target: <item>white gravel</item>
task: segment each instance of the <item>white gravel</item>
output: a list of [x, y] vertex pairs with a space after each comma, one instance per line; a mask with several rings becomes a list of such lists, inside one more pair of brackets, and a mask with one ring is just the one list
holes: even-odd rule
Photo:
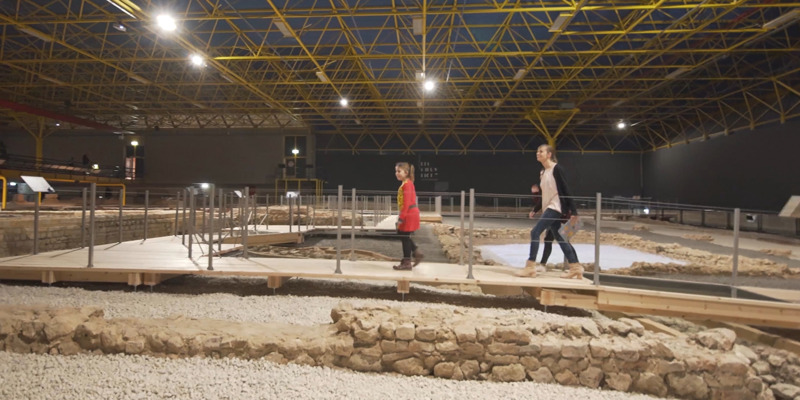
[[[262, 360], [251, 361], [238, 359], [173, 359], [120, 355], [81, 355], [68, 357], [0, 352], [0, 399], [230, 399], [269, 399], [287, 397], [293, 399], [463, 399], [654, 399], [649, 396], [525, 382], [521, 383], [463, 382], [431, 378], [408, 377], [392, 374], [371, 374], [325, 368], [275, 364]], [[74, 288], [13, 286], [0, 285], [0, 304], [15, 305], [43, 304], [55, 307], [97, 306], [104, 309], [107, 318], [160, 318], [176, 315], [197, 318], [310, 325], [330, 323], [330, 309], [345, 299], [354, 304], [417, 305], [450, 308], [454, 306], [422, 303], [326, 297], [274, 296], [240, 296], [222, 293], [193, 295], [153, 293], [149, 292], [96, 291]], [[554, 320], [567, 318], [534, 310], [484, 310], [517, 316], [521, 319]], [[366, 284], [345, 282], [360, 289], [369, 290]]]

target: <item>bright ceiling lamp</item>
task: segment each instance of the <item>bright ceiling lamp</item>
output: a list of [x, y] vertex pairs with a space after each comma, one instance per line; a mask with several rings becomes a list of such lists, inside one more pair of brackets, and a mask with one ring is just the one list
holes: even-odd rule
[[176, 31], [177, 27], [175, 19], [171, 16], [167, 14], [161, 14], [156, 19], [158, 27], [164, 31], [169, 32]]
[[341, 106], [346, 107], [347, 107], [349, 103], [347, 99], [345, 98], [341, 98], [339, 102]]
[[434, 90], [436, 86], [435, 82], [432, 80], [426, 80], [423, 85], [424, 90], [428, 92], [430, 92]]
[[621, 130], [626, 128], [627, 126], [627, 124], [623, 121], [619, 121], [616, 125], [617, 129], [619, 129]]
[[193, 66], [201, 67], [205, 65], [204, 59], [201, 55], [197, 54], [194, 54], [190, 56], [190, 60]]

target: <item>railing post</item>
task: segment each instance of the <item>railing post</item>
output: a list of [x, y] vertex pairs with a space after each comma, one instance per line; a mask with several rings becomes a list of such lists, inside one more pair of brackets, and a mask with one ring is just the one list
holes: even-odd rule
[[731, 294], [732, 298], [737, 298], [737, 288], [738, 262], [739, 239], [740, 217], [740, 208], [734, 209], [733, 246], [732, 269], [732, 277]]
[[596, 192], [596, 209], [595, 244], [595, 249], [593, 283], [595, 285], [599, 285], [599, 276], [600, 264], [599, 260], [600, 256], [600, 228], [601, 222], [602, 200], [602, 196], [600, 192]]
[[208, 240], [208, 263], [207, 270], [213, 270], [213, 249], [214, 241], [213, 243], [214, 233], [214, 206], [215, 184], [209, 184], [208, 192], [209, 204], [209, 217]]
[[82, 249], [86, 244], [85, 240], [86, 232], [86, 218], [87, 196], [87, 188], [83, 187], [82, 190], [82, 203], [81, 226], [81, 237], [80, 241]]
[[145, 198], [144, 219], [144, 232], [143, 239], [147, 241], [148, 233], [148, 220], [149, 198], [149, 190], [145, 190]]
[[469, 263], [467, 279], [474, 279], [472, 271], [473, 269], [473, 243], [474, 213], [475, 203], [474, 192], [474, 188], [470, 188], [470, 194], [469, 225], [469, 231], [470, 233], [469, 238], [468, 255]]
[[356, 209], [356, 188], [352, 188], [351, 202], [352, 207], [351, 234], [351, 250], [349, 260], [354, 262], [356, 258], [354, 250], [355, 250], [355, 231]]
[[339, 184], [338, 188], [337, 207], [338, 211], [337, 216], [337, 231], [336, 254], [336, 267], [335, 274], [342, 274], [341, 267], [341, 238], [342, 216], [342, 206], [343, 186]]
[[88, 258], [88, 262], [87, 267], [93, 267], [93, 259], [95, 236], [95, 228], [96, 188], [96, 183], [92, 182], [90, 185], [90, 208], [89, 231]]
[[460, 221], [459, 244], [459, 265], [464, 265], [464, 230], [465, 208], [465, 191], [462, 190], [460, 200]]

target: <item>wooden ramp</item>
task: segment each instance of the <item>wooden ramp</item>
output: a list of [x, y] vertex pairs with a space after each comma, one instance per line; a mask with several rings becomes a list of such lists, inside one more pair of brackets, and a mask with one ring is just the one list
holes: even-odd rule
[[[0, 279], [32, 280], [50, 283], [61, 281], [94, 282], [118, 282], [133, 285], [155, 285], [169, 278], [182, 275], [230, 275], [264, 277], [271, 288], [278, 288], [287, 280], [294, 277], [356, 280], [395, 281], [399, 293], [409, 293], [411, 282], [427, 284], [471, 284], [481, 286], [485, 292], [520, 293], [524, 291], [538, 298], [543, 305], [563, 306], [647, 314], [668, 315], [699, 319], [722, 320], [764, 326], [800, 328], [800, 304], [734, 299], [709, 296], [691, 295], [591, 285], [589, 280], [569, 280], [558, 278], [557, 273], [548, 274], [535, 278], [520, 278], [513, 276], [514, 268], [499, 266], [475, 266], [473, 272], [474, 279], [467, 279], [468, 266], [442, 263], [423, 263], [412, 271], [394, 271], [390, 261], [340, 261], [338, 274], [336, 260], [320, 259], [306, 259], [214, 257], [212, 270], [208, 270], [207, 245], [193, 245], [193, 258], [188, 258], [188, 250], [179, 237], [162, 237], [143, 241], [139, 240], [95, 247], [93, 267], [87, 268], [88, 248], [4, 258], [0, 259]], [[234, 244], [222, 244], [223, 251], [233, 248]], [[343, 250], [343, 259], [348, 251]]]

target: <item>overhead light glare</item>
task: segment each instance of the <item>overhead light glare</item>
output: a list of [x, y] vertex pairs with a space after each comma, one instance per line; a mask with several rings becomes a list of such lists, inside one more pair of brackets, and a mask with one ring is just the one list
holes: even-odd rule
[[416, 80], [419, 81], [423, 81], [425, 77], [425, 73], [421, 71], [416, 71], [415, 74]]
[[686, 67], [682, 67], [673, 71], [667, 75], [666, 74], [665, 79], [674, 79], [690, 70]]
[[777, 28], [787, 23], [791, 22], [800, 17], [800, 9], [794, 9], [770, 21], [765, 23], [762, 27], [764, 29], [769, 30]]
[[24, 28], [18, 28], [19, 30], [20, 31], [35, 37], [46, 42], [52, 42], [54, 39], [50, 36], [42, 32], [32, 28], [26, 27], [22, 27]]
[[434, 81], [432, 80], [426, 80], [423, 85], [425, 91], [430, 92], [434, 90], [436, 85]]
[[627, 124], [623, 121], [619, 121], [616, 125], [617, 129], [619, 129], [621, 130], [626, 128], [627, 126]]
[[564, 28], [567, 22], [571, 16], [570, 14], [559, 14], [555, 21], [554, 21], [552, 26], [549, 28], [549, 32], [561, 32]]
[[115, 30], [122, 32], [126, 32], [127, 30], [127, 28], [121, 23], [113, 23], [112, 26]]
[[131, 146], [134, 146], [135, 147], [139, 145], [139, 142], [137, 140], [133, 140], [130, 142]]
[[341, 98], [339, 102], [341, 106], [346, 107], [347, 107], [349, 103], [347, 99], [345, 98]]
[[274, 24], [282, 34], [285, 37], [292, 37], [292, 33], [288, 28], [286, 24], [282, 21], [274, 21]]
[[176, 31], [177, 27], [175, 19], [171, 16], [166, 14], [162, 14], [157, 17], [157, 23], [158, 27], [164, 31], [169, 32]]
[[414, 35], [422, 35], [424, 26], [423, 25], [423, 20], [421, 16], [414, 16], [412, 19], [412, 30]]
[[527, 71], [526, 69], [519, 69], [516, 73], [513, 78], [514, 81], [518, 81], [524, 77], [526, 75]]
[[324, 71], [316, 71], [316, 75], [321, 82], [326, 83], [330, 82], [329, 78], [327, 76]]
[[292, 154], [296, 156], [300, 153], [299, 149], [295, 148], [293, 148], [291, 152], [292, 152]]
[[202, 56], [198, 54], [194, 54], [190, 56], [190, 60], [192, 64], [193, 65], [199, 67], [205, 66], [205, 62], [203, 56]]

